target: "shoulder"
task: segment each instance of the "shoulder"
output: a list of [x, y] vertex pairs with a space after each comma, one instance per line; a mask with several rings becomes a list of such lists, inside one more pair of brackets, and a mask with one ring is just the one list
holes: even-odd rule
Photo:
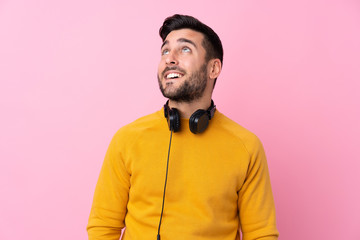
[[120, 128], [113, 136], [111, 140], [109, 146], [107, 150], [115, 154], [119, 154], [120, 152], [123, 154], [127, 154], [127, 151], [131, 151], [131, 150], [136, 144], [136, 143], [140, 144], [144, 142], [140, 140], [146, 138], [151, 139], [162, 129], [167, 129], [164, 127], [167, 127], [166, 120], [164, 120], [163, 112], [160, 110], [153, 113], [142, 117]]
[[164, 111], [160, 110], [158, 111], [139, 118], [132, 122], [122, 127], [117, 131], [113, 137], [112, 141], [114, 141], [118, 143], [130, 143], [136, 141], [136, 139], [140, 136], [145, 133], [150, 133], [158, 130], [164, 128], [165, 125], [167, 127], [166, 121], [164, 119], [163, 112]]
[[138, 157], [142, 154], [148, 153], [149, 145], [150, 144], [159, 142], [155, 141], [161, 134], [168, 133], [168, 127], [162, 111], [157, 111], [157, 112], [147, 115], [136, 120], [120, 128], [114, 135], [109, 145], [106, 156], [111, 161], [117, 161], [121, 159], [124, 163], [128, 171], [131, 172], [131, 165], [129, 165], [134, 158]]
[[146, 130], [159, 127], [165, 122], [162, 109], [160, 110], [155, 112], [139, 118], [132, 122], [122, 127], [116, 132], [115, 136], [118, 135], [134, 135], [141, 133]]
[[217, 110], [214, 120], [215, 127], [220, 131], [224, 133], [227, 137], [228, 138], [233, 141], [244, 146], [247, 151], [251, 154], [262, 148], [262, 144], [259, 138], [252, 132], [229, 118]]

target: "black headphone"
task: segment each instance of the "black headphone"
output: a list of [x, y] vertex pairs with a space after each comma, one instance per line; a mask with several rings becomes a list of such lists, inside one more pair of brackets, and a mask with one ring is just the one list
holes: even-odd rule
[[[213, 118], [216, 108], [214, 104], [213, 100], [211, 100], [211, 106], [206, 110], [200, 109], [194, 112], [189, 119], [189, 127], [191, 131], [191, 132], [195, 134], [204, 132], [208, 125], [210, 120]], [[170, 131], [177, 132], [180, 130], [180, 116], [179, 111], [175, 108], [170, 108], [168, 105], [169, 99], [164, 106], [164, 115], [167, 120], [168, 125]]]

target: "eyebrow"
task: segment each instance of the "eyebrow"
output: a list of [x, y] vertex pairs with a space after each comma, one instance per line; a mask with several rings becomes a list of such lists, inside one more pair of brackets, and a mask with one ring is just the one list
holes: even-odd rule
[[[188, 39], [184, 38], [180, 38], [176, 41], [179, 42], [184, 42], [188, 43], [192, 45], [196, 48], [197, 48], [197, 45], [192, 41]], [[167, 40], [165, 40], [161, 46], [161, 49], [167, 44], [170, 42]]]

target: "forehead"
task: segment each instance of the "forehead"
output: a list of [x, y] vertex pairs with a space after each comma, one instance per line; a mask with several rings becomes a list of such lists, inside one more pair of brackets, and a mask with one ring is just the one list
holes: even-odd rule
[[195, 31], [191, 29], [180, 29], [178, 30], [174, 30], [169, 33], [164, 41], [164, 43], [167, 42], [171, 44], [173, 42], [177, 42], [178, 39], [187, 39], [192, 41], [198, 45], [200, 46], [204, 38], [203, 34], [199, 32]]

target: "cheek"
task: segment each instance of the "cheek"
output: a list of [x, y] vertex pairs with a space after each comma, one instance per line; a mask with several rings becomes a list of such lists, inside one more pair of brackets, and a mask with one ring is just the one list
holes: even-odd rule
[[166, 66], [165, 61], [161, 59], [158, 65], [158, 74], [160, 75], [165, 68]]
[[157, 72], [159, 77], [160, 77], [163, 70], [161, 69], [163, 69], [160, 63], [158, 66], [158, 71]]
[[184, 57], [183, 59], [179, 59], [179, 63], [180, 67], [181, 67], [189, 71], [193, 71], [199, 68], [200, 65], [202, 64], [200, 60], [197, 58]]

